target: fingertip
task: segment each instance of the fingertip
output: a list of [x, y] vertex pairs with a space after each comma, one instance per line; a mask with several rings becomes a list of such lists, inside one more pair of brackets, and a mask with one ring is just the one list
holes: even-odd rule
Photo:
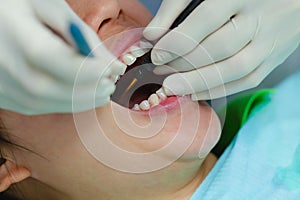
[[111, 83], [111, 84], [102, 85], [97, 92], [97, 94], [95, 96], [95, 107], [99, 107], [104, 106], [109, 103], [111, 99], [110, 98], [113, 93], [114, 93], [115, 89], [115, 85]]
[[167, 32], [167, 29], [162, 27], [156, 26], [152, 26], [150, 23], [147, 28], [143, 31], [143, 34], [146, 39], [150, 41], [154, 41], [157, 40]]
[[157, 49], [153, 49], [151, 53], [151, 60], [154, 65], [163, 65], [167, 63], [168, 61], [172, 60], [173, 56], [169, 53], [163, 50]]
[[192, 101], [199, 101], [200, 100], [197, 95], [198, 94], [192, 94], [191, 97]]
[[99, 97], [104, 97], [112, 95], [114, 92], [116, 87], [114, 83], [112, 83], [114, 82], [108, 79], [106, 79], [106, 80], [101, 83], [100, 82], [101, 86], [100, 84], [97, 89], [97, 93], [96, 96]]
[[168, 96], [177, 95], [185, 95], [186, 93], [186, 81], [176, 74], [174, 75], [172, 75], [166, 78], [163, 83], [163, 88]]
[[196, 93], [192, 95], [192, 100], [195, 101], [202, 101], [211, 100], [226, 96], [224, 93], [223, 95], [219, 93], [213, 89], [209, 89], [211, 90], [208, 90]]
[[169, 86], [163, 85], [162, 88], [166, 95], [168, 96], [177, 95], [173, 92], [171, 91], [173, 90], [168, 87]]
[[114, 61], [111, 65], [111, 72], [112, 74], [110, 75], [124, 75], [125, 71], [126, 71], [127, 65], [126, 65], [118, 60]]
[[201, 93], [202, 94], [198, 93], [196, 94], [192, 94], [191, 97], [192, 101], [199, 101], [204, 100], [208, 100], [210, 99], [204, 96], [206, 95], [204, 95]]

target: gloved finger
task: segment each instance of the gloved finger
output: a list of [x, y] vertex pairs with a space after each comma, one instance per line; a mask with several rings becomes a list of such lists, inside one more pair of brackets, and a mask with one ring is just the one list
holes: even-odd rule
[[[181, 72], [189, 71], [198, 68], [215, 63], [230, 57], [237, 53], [247, 45], [255, 35], [258, 26], [258, 22], [247, 16], [237, 15], [228, 22], [222, 27], [214, 33], [206, 38], [203, 42], [191, 52], [184, 56], [168, 63], [168, 66], [172, 67], [175, 70]], [[157, 74], [167, 74], [171, 72], [164, 66], [159, 66], [153, 71]]]
[[[100, 57], [105, 57], [112, 60], [116, 59], [111, 52], [107, 49], [105, 45], [103, 45], [98, 36], [88, 25], [81, 20], [69, 6], [65, 1], [56, 0], [52, 1], [32, 0], [34, 5], [35, 11], [40, 21], [45, 24], [61, 36], [70, 44], [76, 48], [76, 45], [73, 37], [70, 32], [72, 25], [76, 25], [80, 29], [81, 33], [89, 46], [93, 54], [97, 57], [102, 56]], [[123, 71], [124, 66], [118, 67], [115, 64], [112, 72]], [[52, 37], [54, 33], [50, 30]], [[53, 13], [55, 10], [55, 16]], [[116, 73], [120, 74], [119, 72]]]
[[[20, 107], [20, 109], [16, 111], [26, 114], [37, 114], [61, 112], [77, 112], [86, 110], [105, 105], [110, 98], [111, 95], [115, 89], [115, 86], [113, 82], [107, 79], [103, 79], [91, 85], [85, 85], [78, 83], [72, 87], [67, 85], [62, 84], [45, 76], [35, 74], [31, 76], [25, 76], [30, 79], [18, 78], [19, 82], [13, 82], [14, 86], [14, 90], [6, 90], [3, 96], [10, 97], [10, 99], [15, 99], [9, 104], [4, 104], [7, 109], [16, 109], [16, 105]], [[34, 82], [34, 87], [32, 84]], [[9, 76], [5, 76], [10, 78]]]
[[156, 40], [166, 33], [169, 29], [175, 20], [180, 14], [188, 5], [191, 1], [192, 0], [185, 0], [177, 1], [175, 4], [174, 0], [164, 0], [161, 5], [157, 13], [153, 19], [149, 24], [144, 31], [144, 37], [149, 40], [152, 41]]
[[[74, 81], [68, 84], [63, 81], [58, 81], [55, 77], [51, 76], [46, 72], [41, 71], [37, 70], [28, 70], [28, 68], [20, 67], [18, 71], [14, 70], [7, 71], [3, 71], [0, 76], [1, 82], [6, 83], [6, 82], [11, 84], [2, 85], [1, 90], [6, 92], [8, 96], [12, 96], [21, 95], [26, 96], [39, 99], [43, 98], [48, 99], [51, 101], [59, 101], [70, 100], [72, 96], [72, 92], [78, 87], [82, 91], [86, 93], [82, 93], [83, 97], [87, 96], [88, 93], [98, 95], [110, 96], [112, 93], [111, 89], [107, 92], [107, 88], [115, 88], [114, 82], [107, 77], [100, 76], [88, 82], [80, 80], [86, 78], [78, 75]], [[23, 102], [22, 98], [16, 98], [21, 100]], [[12, 90], [9, 88], [16, 88]], [[97, 74], [97, 71], [93, 72]]]
[[[153, 49], [151, 54], [152, 58], [152, 62], [157, 65], [162, 65], [167, 63], [181, 56], [186, 54], [194, 49], [201, 41], [224, 25], [230, 18], [238, 12], [240, 7], [241, 3], [236, 0], [229, 7], [225, 1], [209, 0], [210, 1], [205, 1], [201, 4], [189, 15], [185, 21], [181, 23], [178, 27], [168, 33], [162, 38], [158, 42]], [[226, 4], [223, 6], [219, 4]]]
[[252, 72], [246, 76], [238, 80], [226, 83], [225, 85], [221, 85], [202, 92], [198, 93], [192, 95], [192, 99], [193, 101], [202, 100], [206, 100], [215, 99], [230, 95], [246, 90], [257, 87], [265, 78], [268, 74], [272, 72], [277, 66], [276, 64], [275, 66], [272, 60], [268, 60], [268, 61], [263, 63]]
[[[32, 70], [38, 70], [49, 73], [49, 75], [56, 77], [58, 81], [68, 83], [73, 83], [76, 77], [80, 75], [80, 81], [84, 82], [88, 82], [93, 81], [101, 76], [106, 77], [113, 75], [118, 75], [123, 74], [127, 66], [119, 61], [115, 58], [106, 54], [96, 57], [84, 57], [74, 52], [73, 48], [67, 45], [62, 41], [60, 39], [51, 37], [51, 32], [43, 31], [43, 27], [35, 26], [31, 29], [41, 32], [39, 36], [43, 43], [39, 42], [32, 42], [29, 50], [26, 46], [22, 47], [28, 51], [24, 51], [29, 63], [30, 61], [30, 66], [39, 66]], [[44, 46], [52, 47], [46, 50]]]
[[[24, 114], [30, 115], [37, 114], [42, 114], [50, 112], [58, 112], [58, 111], [66, 112], [66, 110], [71, 113], [71, 103], [72, 102], [68, 101], [69, 105], [64, 105], [64, 107], [61, 106], [63, 101], [54, 98], [50, 99], [33, 95], [32, 96], [33, 91], [37, 91], [37, 89], [32, 89], [32, 86], [30, 91], [22, 89], [27, 86], [22, 85], [18, 85], [12, 82], [14, 90], [10, 90], [12, 89], [5, 90], [3, 94], [1, 94], [1, 99], [4, 99], [1, 103], [1, 108], [18, 112]], [[43, 92], [49, 91], [49, 95], [54, 93], [53, 88], [44, 88], [40, 85], [37, 87], [43, 89]], [[64, 93], [69, 93], [66, 89]], [[64, 109], [60, 111], [59, 108]], [[61, 96], [55, 94], [59, 97]]]
[[[75, 112], [80, 112], [88, 110], [105, 105], [110, 102], [110, 97], [114, 91], [115, 89], [115, 85], [111, 82], [107, 83], [108, 80], [104, 79], [102, 79], [99, 84], [94, 91], [89, 91], [91, 92], [86, 93], [84, 85], [81, 89], [81, 87], [77, 85], [74, 89], [72, 103], [73, 104], [72, 111]], [[91, 88], [95, 88], [95, 87], [93, 87]]]
[[[230, 95], [249, 89], [257, 87], [269, 74], [289, 56], [291, 52], [292, 52], [297, 48], [298, 44], [294, 43], [284, 48], [276, 48], [276, 46], [273, 48], [275, 49], [269, 57], [259, 66], [252, 72], [246, 76], [238, 80], [233, 81], [225, 84], [226, 85], [221, 85], [199, 93], [193, 94], [192, 97], [193, 100], [202, 100], [215, 99]], [[280, 57], [284, 59], [277, 59], [275, 58]]]
[[174, 94], [178, 95], [195, 94], [218, 86], [223, 85], [229, 82], [240, 79], [250, 73], [262, 63], [269, 55], [272, 51], [274, 46], [274, 42], [266, 42], [264, 43], [259, 40], [251, 43], [238, 53], [234, 56], [215, 64], [185, 73], [180, 73], [168, 76], [165, 80], [163, 84], [164, 88], [169, 88], [172, 93], [167, 95], [170, 95]]
[[[26, 45], [22, 43], [24, 49], [29, 51], [23, 51], [28, 55], [24, 55], [30, 67], [20, 67], [20, 71], [15, 74], [12, 74], [14, 80], [20, 80], [20, 85], [27, 87], [15, 91], [20, 93], [18, 94], [11, 94], [12, 97], [18, 96], [22, 100], [24, 96], [28, 96], [27, 101], [23, 100], [18, 104], [22, 105], [26, 104], [28, 108], [32, 103], [32, 99], [41, 99], [44, 95], [45, 99], [43, 102], [48, 102], [49, 106], [45, 105], [40, 107], [32, 108], [36, 113], [59, 111], [72, 112], [69, 109], [72, 104], [70, 100], [72, 95], [70, 94], [73, 88], [67, 90], [65, 86], [73, 87], [74, 81], [80, 82], [81, 84], [88, 85], [102, 79], [107, 78], [112, 74], [119, 72], [113, 67], [106, 67], [105, 62], [110, 63], [107, 57], [99, 58], [85, 58], [75, 53], [73, 49], [60, 40], [51, 36], [51, 32], [43, 31], [42, 26], [32, 26], [33, 31], [38, 29], [40, 38], [45, 42], [42, 43], [30, 38], [32, 36], [24, 34], [28, 40], [33, 41], [29, 50]], [[96, 106], [101, 105], [101, 102], [106, 103], [115, 87], [112, 81], [110, 81], [110, 87], [105, 84], [102, 88], [111, 88], [110, 93], [108, 94], [100, 90], [95, 95], [102, 96], [105, 101], [97, 100], [98, 104]], [[85, 101], [80, 102], [81, 107], [85, 107], [93, 106]], [[53, 47], [48, 50], [44, 50], [45, 43], [47, 47]], [[86, 87], [85, 91], [90, 91], [90, 87]], [[124, 66], [123, 71], [125, 71], [126, 66], [122, 63], [120, 64]], [[43, 80], [38, 80], [37, 77], [43, 78]], [[29, 83], [26, 84], [26, 80], [30, 80]], [[62, 105], [66, 105], [67, 106], [63, 109]], [[32, 105], [37, 105], [40, 103], [38, 102]], [[21, 91], [29, 92], [24, 94]], [[47, 82], [47, 78], [52, 79]], [[83, 95], [84, 99], [87, 99], [85, 95]], [[51, 101], [46, 101], [48, 97]], [[34, 87], [31, 83], [35, 83]], [[22, 77], [15, 77], [18, 75]], [[67, 100], [69, 104], [66, 103]]]

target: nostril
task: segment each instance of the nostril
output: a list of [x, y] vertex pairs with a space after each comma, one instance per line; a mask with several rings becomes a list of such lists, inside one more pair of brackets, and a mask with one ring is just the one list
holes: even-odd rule
[[6, 161], [4, 158], [0, 158], [0, 166], [4, 164]]
[[102, 21], [98, 28], [98, 31], [100, 31], [100, 30], [104, 25], [108, 24], [111, 20], [112, 19], [107, 19], [103, 21]]
[[101, 28], [113, 20], [117, 20], [120, 19], [120, 15], [122, 14], [122, 10], [120, 10], [116, 15], [116, 16], [112, 18], [112, 17], [106, 19], [101, 22], [98, 28], [98, 30], [99, 32]]

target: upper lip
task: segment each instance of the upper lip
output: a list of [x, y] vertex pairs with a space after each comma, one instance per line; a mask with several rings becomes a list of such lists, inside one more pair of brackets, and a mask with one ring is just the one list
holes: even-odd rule
[[127, 28], [124, 28], [116, 34], [113, 35], [104, 41], [103, 41], [107, 48], [118, 58], [130, 47], [143, 38], [143, 28], [129, 27], [125, 27]]

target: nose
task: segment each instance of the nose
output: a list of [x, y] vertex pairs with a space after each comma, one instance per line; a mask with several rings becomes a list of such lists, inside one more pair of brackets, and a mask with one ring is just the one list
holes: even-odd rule
[[81, 4], [76, 8], [75, 9], [77, 10], [77, 14], [96, 32], [98, 32], [101, 26], [107, 22], [113, 19], [117, 19], [120, 13], [121, 7], [120, 9], [119, 0], [83, 0]]

